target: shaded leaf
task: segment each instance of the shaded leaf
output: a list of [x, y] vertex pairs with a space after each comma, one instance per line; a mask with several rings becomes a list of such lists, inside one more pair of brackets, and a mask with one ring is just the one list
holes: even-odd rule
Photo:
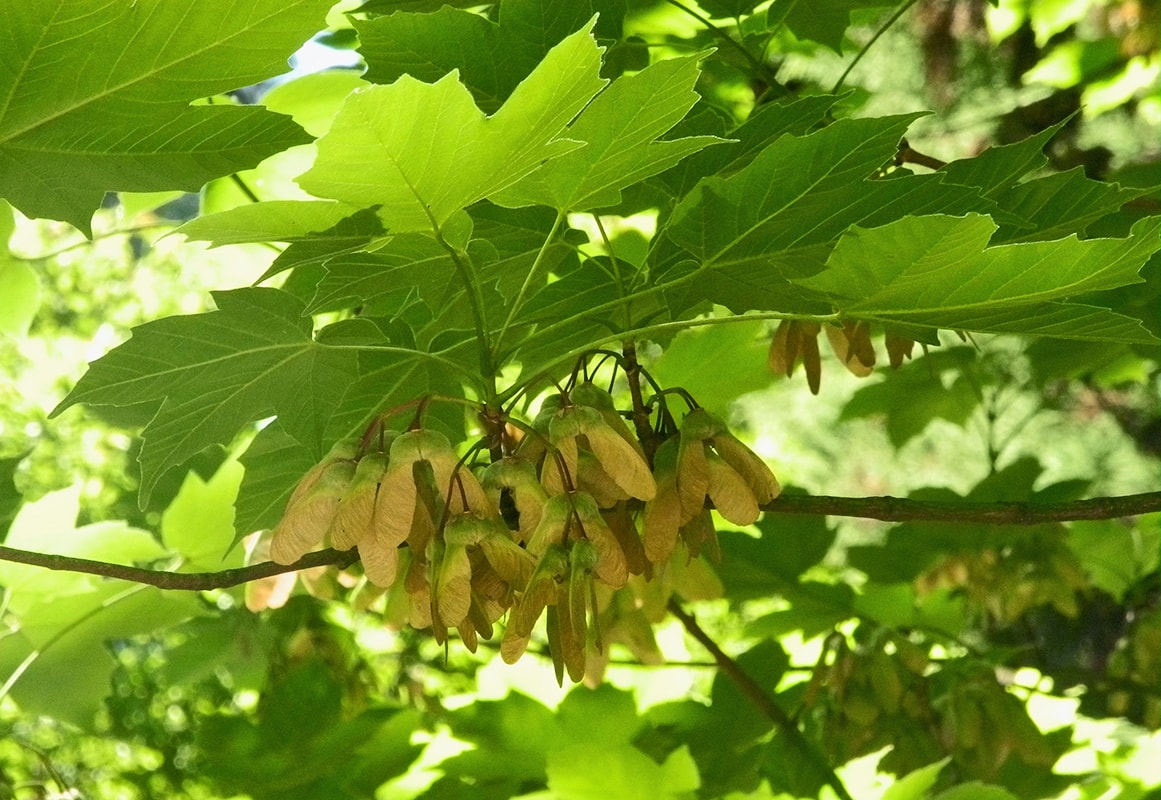
[[1002, 225], [993, 240], [997, 243], [1012, 241], [1046, 240], [1083, 232], [1090, 224], [1107, 215], [1117, 212], [1125, 203], [1148, 194], [1150, 190], [1122, 188], [1114, 184], [1093, 180], [1085, 176], [1083, 169], [1079, 168], [1025, 182], [997, 195], [996, 199], [1005, 209], [1035, 227], [1029, 229]]
[[807, 136], [783, 136], [767, 147], [746, 167], [726, 178], [713, 177], [699, 183], [676, 207], [665, 231], [671, 240], [697, 259], [698, 265], [692, 275], [673, 274], [687, 255], [661, 251], [662, 259], [655, 271], [660, 281], [689, 281], [687, 299], [669, 303], [675, 313], [704, 298], [727, 306], [736, 313], [754, 309], [824, 313], [816, 298], [788, 281], [820, 272], [837, 239], [852, 225], [882, 225], [923, 207], [926, 213], [964, 213], [989, 209], [993, 204], [981, 198], [975, 188], [947, 184], [937, 175], [868, 179], [891, 158], [913, 115], [874, 119], [842, 120]]
[[669, 168], [687, 156], [725, 140], [710, 136], [695, 136], [676, 139], [657, 140], [681, 120], [699, 98], [692, 88], [699, 77], [698, 56], [661, 61], [634, 75], [618, 78], [586, 107], [567, 130], [567, 136], [587, 145], [555, 159], [528, 177], [493, 195], [493, 200], [502, 205], [545, 205], [559, 210], [582, 211], [617, 204], [622, 199], [620, 190]]
[[190, 101], [260, 82], [286, 70], [286, 59], [320, 27], [331, 0], [234, 0], [216, 5], [214, 14], [195, 13], [199, 7], [148, 0], [131, 3], [51, 0], [6, 6], [0, 32], [0, 85], [7, 87], [0, 103], [0, 193], [29, 216], [63, 219], [88, 233], [89, 219], [106, 191], [197, 190], [211, 179], [254, 166], [265, 157], [310, 140], [291, 120], [258, 107], [190, 106]]
[[885, 416], [886, 429], [893, 445], [898, 448], [923, 431], [935, 418], [961, 425], [968, 420], [980, 401], [978, 382], [983, 378], [975, 378], [976, 383], [959, 373], [973, 363], [977, 354], [974, 348], [965, 346], [933, 350], [895, 370], [881, 374], [881, 381], [858, 389], [842, 410], [841, 418], [848, 419], [877, 415]]
[[[287, 432], [319, 458], [328, 445], [347, 435], [358, 435], [356, 419], [365, 420], [388, 392], [381, 387], [375, 400], [349, 397], [367, 374], [405, 374], [416, 368], [409, 351], [381, 352], [387, 341], [368, 320], [351, 320], [342, 327], [361, 331], [361, 338], [338, 340], [331, 347], [311, 339], [311, 318], [302, 316], [302, 303], [279, 290], [252, 288], [215, 293], [219, 311], [159, 320], [137, 328], [132, 338], [97, 361], [53, 413], [59, 413], [74, 404], [127, 405], [149, 400], [165, 400], [145, 430], [142, 451], [142, 499], [146, 500], [160, 475], [211, 444], [228, 445], [245, 425], [276, 414]], [[338, 415], [340, 435], [330, 439]]]
[[997, 225], [986, 217], [972, 214], [965, 217], [908, 217], [875, 229], [852, 228], [835, 247], [825, 272], [809, 278], [795, 279], [796, 284], [827, 293], [842, 313], [865, 319], [879, 319], [971, 330], [1030, 333], [1067, 338], [1107, 340], [1149, 343], [1155, 340], [1135, 320], [1104, 309], [1067, 302], [1073, 296], [1140, 282], [1138, 273], [1146, 258], [1158, 249], [1157, 234], [1161, 221], [1154, 217], [1137, 223], [1130, 238], [1086, 240], [1069, 239], [987, 247]]
[[837, 52], [841, 52], [844, 34], [850, 23], [851, 12], [858, 9], [881, 8], [887, 5], [881, 0], [831, 0], [825, 3], [804, 3], [797, 0], [776, 0], [767, 11], [768, 24], [784, 23], [798, 37], [812, 40], [826, 45]]
[[822, 559], [834, 541], [835, 531], [827, 526], [824, 518], [805, 515], [767, 514], [756, 525], [763, 534], [758, 538], [742, 534], [723, 534], [720, 541], [723, 553], [723, 561], [718, 570], [730, 598], [737, 601], [780, 594], [796, 584], [798, 576]]
[[434, 13], [396, 13], [386, 17], [356, 22], [361, 52], [368, 66], [366, 79], [382, 85], [393, 82], [405, 74], [426, 82], [433, 82], [456, 69], [482, 110], [493, 114], [545, 56], [551, 47], [599, 14], [595, 32], [601, 38], [619, 36], [625, 9], [625, 0], [580, 0], [562, 5], [545, 0], [510, 0], [499, 4], [498, 25], [478, 14], [447, 7], [454, 4], [430, 3], [431, 8], [410, 8], [419, 4], [397, 3], [401, 11], [430, 11]]

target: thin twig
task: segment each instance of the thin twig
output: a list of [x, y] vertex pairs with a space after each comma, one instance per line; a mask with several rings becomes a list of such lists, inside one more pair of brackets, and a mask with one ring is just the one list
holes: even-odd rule
[[947, 162], [941, 160], [934, 157], [915, 150], [911, 147], [908, 141], [905, 139], [901, 142], [897, 152], [895, 161], [896, 165], [901, 165], [907, 163], [915, 164], [926, 167], [933, 170], [938, 170], [947, 166]]
[[637, 358], [635, 342], [627, 339], [623, 344], [623, 366], [632, 401], [632, 419], [637, 437], [645, 452], [647, 463], [652, 466], [657, 446], [656, 438], [653, 434], [649, 412], [645, 405], [640, 382], [642, 369]]
[[268, 577], [315, 567], [332, 565], [343, 568], [358, 560], [357, 550], [339, 551], [330, 549], [312, 552], [290, 565], [283, 565], [272, 562], [264, 562], [245, 567], [212, 572], [190, 573], [178, 573], [110, 563], [61, 555], [38, 553], [0, 546], [0, 560], [26, 564], [54, 570], [90, 574], [150, 585], [164, 589], [200, 591], [227, 588]]
[[757, 710], [773, 722], [780, 734], [786, 736], [791, 742], [823, 775], [826, 783], [832, 787], [841, 800], [854, 800], [825, 757], [805, 736], [790, 717], [740, 665], [723, 651], [698, 623], [674, 598], [668, 602], [668, 609], [682, 624], [686, 631], [712, 655], [722, 673], [726, 675], [751, 702]]
[[755, 57], [746, 47], [714, 24], [706, 17], [695, 10], [676, 0], [666, 0], [664, 1], [697, 20], [709, 30], [718, 39], [736, 50], [748, 61], [755, 71], [754, 77], [760, 77], [768, 84], [774, 84], [773, 76], [769, 68]]
[[915, 4], [918, 0], [907, 0], [892, 15], [875, 33], [867, 43], [861, 48], [859, 52], [847, 67], [831, 90], [831, 94], [837, 94], [840, 90], [853, 69], [882, 35], [908, 10]]

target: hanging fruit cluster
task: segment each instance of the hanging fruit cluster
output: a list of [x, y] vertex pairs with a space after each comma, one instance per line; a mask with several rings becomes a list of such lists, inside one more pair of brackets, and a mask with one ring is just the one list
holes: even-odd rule
[[[818, 394], [821, 383], [821, 356], [817, 338], [824, 331], [834, 353], [840, 362], [856, 377], [866, 377], [871, 374], [876, 363], [876, 354], [872, 343], [870, 323], [864, 320], [848, 320], [839, 325], [823, 325], [814, 321], [785, 319], [781, 322], [772, 337], [768, 355], [768, 367], [773, 374], [791, 377], [798, 363], [802, 363], [809, 387], [813, 394]], [[884, 343], [892, 369], [898, 369], [912, 354], [916, 341], [889, 329], [885, 332]]]
[[1070, 744], [1040, 732], [1022, 701], [1005, 689], [992, 665], [970, 659], [932, 669], [926, 649], [901, 636], [867, 625], [855, 631], [853, 648], [840, 636], [831, 664], [820, 661], [808, 691], [809, 723], [818, 729], [821, 741], [835, 761], [852, 759], [890, 747], [878, 764], [880, 770], [902, 776], [950, 754], [956, 771], [964, 778], [994, 782], [1002, 770], [1051, 766]]
[[[651, 637], [639, 637], [641, 607], [660, 605], [640, 599], [650, 585], [671, 586], [674, 572], [689, 571], [686, 562], [703, 552], [715, 557], [719, 552], [710, 506], [725, 519], [741, 526], [755, 522], [762, 506], [778, 495], [780, 486], [765, 463], [732, 435], [725, 424], [693, 403], [678, 424], [660, 391], [636, 412], [648, 421], [646, 446], [633, 434], [608, 392], [576, 376], [569, 386], [545, 400], [530, 426], [504, 416], [484, 420], [491, 433], [462, 459], [446, 436], [423, 426], [421, 413], [407, 432], [384, 431], [377, 421], [359, 441], [342, 441], [300, 481], [271, 537], [271, 558], [288, 565], [322, 544], [341, 550], [357, 549], [367, 581], [385, 595], [388, 618], [432, 631], [441, 643], [454, 628], [469, 649], [493, 635], [495, 624], [507, 615], [499, 652], [509, 664], [525, 653], [538, 620], [544, 615], [549, 647], [559, 678], [583, 679], [587, 653], [602, 652], [607, 638], [618, 638], [648, 657]], [[626, 604], [613, 594], [634, 579], [639, 602]], [[473, 464], [487, 443], [491, 464]], [[602, 623], [619, 629], [602, 634]]]

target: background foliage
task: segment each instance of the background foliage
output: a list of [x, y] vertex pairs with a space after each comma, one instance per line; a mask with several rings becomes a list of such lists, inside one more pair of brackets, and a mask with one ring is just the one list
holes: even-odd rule
[[[249, 534], [274, 525], [294, 484], [338, 438], [360, 432], [372, 415], [434, 392], [498, 405], [541, 393], [588, 348], [629, 338], [660, 385], [680, 386], [747, 436], [792, 493], [1045, 503], [1156, 490], [1158, 444], [1158, 4], [1151, 2], [744, 2], [424, 3], [240, 2], [178, 8], [160, 1], [0, 3], [0, 283], [0, 527], [7, 547], [183, 572], [218, 571], [265, 559]], [[1161, 631], [1157, 516], [1027, 526], [768, 514], [746, 531], [719, 520], [721, 561], [676, 559], [664, 579], [615, 594], [601, 614], [611, 646], [589, 666], [600, 685], [558, 688], [541, 638], [517, 666], [389, 623], [390, 608], [334, 567], [195, 594], [0, 561], [0, 796], [338, 798], [832, 797], [843, 786], [858, 798], [1158, 797]], [[770, 375], [767, 352], [779, 320], [871, 322], [881, 362], [886, 333], [925, 345], [900, 367], [857, 379], [823, 346], [821, 387]], [[460, 440], [479, 431], [462, 406], [432, 404], [425, 421]], [[310, 52], [347, 66], [315, 72]], [[698, 630], [744, 675], [722, 668]], [[289, 76], [285, 60], [311, 37]]]

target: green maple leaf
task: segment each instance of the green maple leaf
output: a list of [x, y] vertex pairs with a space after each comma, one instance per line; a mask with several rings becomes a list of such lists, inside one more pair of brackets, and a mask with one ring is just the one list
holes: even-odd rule
[[1049, 142], [1066, 123], [1062, 122], [1015, 143], [990, 147], [976, 156], [950, 162], [940, 170], [950, 182], [978, 187], [984, 195], [991, 195], [1005, 190], [1014, 185], [1024, 176], [1047, 165], [1048, 159], [1042, 152]]
[[514, 206], [541, 204], [560, 210], [583, 211], [614, 205], [621, 200], [621, 189], [672, 167], [682, 159], [711, 145], [729, 141], [715, 136], [695, 136], [663, 141], [656, 140], [679, 122], [699, 98], [693, 88], [699, 76], [698, 56], [661, 61], [632, 76], [620, 77], [592, 101], [568, 128], [567, 137], [585, 142], [586, 146], [552, 161], [528, 177], [493, 196], [495, 203]]
[[213, 242], [214, 246], [244, 243], [269, 242], [294, 242], [324, 238], [323, 234], [358, 212], [357, 208], [339, 202], [316, 200], [272, 200], [243, 205], [224, 211], [197, 217], [179, 227], [177, 231], [192, 240]]
[[913, 115], [840, 121], [807, 136], [784, 135], [765, 148], [748, 166], [727, 177], [712, 177], [702, 181], [676, 206], [665, 232], [681, 249], [669, 253], [662, 249], [654, 273], [663, 283], [692, 256], [699, 265], [685, 280], [689, 299], [707, 299], [740, 312], [756, 309], [814, 311], [788, 280], [820, 272], [835, 242], [850, 225], [879, 226], [908, 214], [991, 211], [995, 204], [980, 197], [977, 188], [946, 183], [940, 174], [870, 179], [893, 155]]
[[[312, 337], [312, 319], [303, 315], [303, 303], [276, 289], [251, 288], [213, 293], [218, 311], [163, 319], [139, 326], [129, 340], [95, 362], [53, 413], [57, 414], [77, 403], [121, 406], [161, 400], [158, 412], [145, 428], [141, 455], [143, 504], [161, 475], [211, 444], [229, 444], [243, 427], [266, 416], [277, 415], [288, 433], [319, 457], [328, 445], [350, 428], [332, 434], [329, 429], [353, 386], [367, 375], [409, 368], [411, 352], [388, 347], [386, 339], [369, 320], [350, 320], [322, 331], [318, 340]], [[366, 418], [375, 407], [368, 397], [344, 408], [346, 414]]]
[[1090, 179], [1084, 175], [1083, 168], [1078, 167], [1071, 170], [1024, 182], [995, 195], [997, 202], [1006, 210], [1032, 227], [1028, 229], [1012, 226], [1001, 226], [995, 237], [996, 241], [1048, 240], [1083, 231], [1096, 220], [1118, 211], [1125, 203], [1148, 194], [1150, 189], [1124, 188], [1115, 184]]
[[1069, 298], [1140, 282], [1138, 272], [1148, 257], [1157, 250], [1161, 217], [1140, 220], [1129, 238], [1079, 240], [1075, 236], [1059, 240], [987, 246], [998, 225], [985, 216], [984, 215], [908, 217], [875, 229], [853, 228], [836, 246], [823, 273], [793, 282], [803, 287], [826, 293], [842, 314], [857, 317], [981, 331], [1024, 333], [1080, 339], [1154, 343], [1139, 321], [1099, 307], [1068, 302]]
[[130, 2], [79, 0], [41, 0], [28, 3], [5, 3], [0, 12], [0, 194], [29, 216], [63, 219], [88, 233], [90, 217], [106, 191], [197, 190], [211, 179], [252, 167], [264, 158], [311, 139], [288, 118], [253, 106], [189, 106], [192, 101], [256, 83], [286, 70], [286, 59], [321, 26], [331, 0], [232, 0], [216, 4], [213, 14], [196, 13], [197, 6], [156, 0]]
[[[728, 137], [735, 142], [728, 147], [703, 150], [663, 173], [654, 180], [676, 198], [681, 198], [702, 178], [713, 175], [728, 176], [746, 167], [763, 150], [783, 134], [805, 135], [820, 124], [839, 98], [832, 95], [815, 95], [757, 106], [743, 124], [730, 131]], [[691, 113], [671, 131], [671, 136], [697, 133], [726, 137], [726, 121], [719, 111], [706, 107]]]
[[507, 0], [499, 4], [498, 24], [478, 14], [445, 6], [431, 13], [401, 13], [355, 22], [361, 53], [367, 64], [366, 80], [385, 85], [405, 75], [430, 83], [457, 69], [462, 82], [471, 91], [479, 107], [489, 114], [499, 109], [518, 84], [531, 73], [554, 45], [599, 14], [594, 33], [601, 38], [618, 38], [625, 11], [625, 0], [574, 0], [564, 4], [550, 0]]
[[[7, 562], [0, 564], [0, 581], [6, 592], [5, 611], [21, 621], [0, 640], [0, 673], [20, 678], [8, 687], [25, 712], [48, 715], [88, 729], [110, 688], [110, 676], [117, 664], [106, 642], [158, 630], [205, 611], [194, 596], [88, 575]], [[175, 555], [148, 533], [121, 521], [108, 520], [77, 527], [76, 521], [81, 505], [80, 485], [54, 492], [20, 507], [4, 543], [15, 548], [127, 565], [169, 558]]]
[[880, 8], [892, 5], [881, 0], [827, 0], [823, 2], [811, 2], [807, 0], [775, 0], [767, 12], [767, 24], [773, 27], [778, 24], [783, 23], [800, 38], [809, 39], [826, 45], [837, 52], [841, 52], [844, 34], [850, 23], [851, 11], [859, 9]]
[[297, 180], [312, 195], [341, 201], [358, 207], [381, 206], [380, 214], [392, 232], [440, 231], [466, 207], [501, 191], [553, 159], [584, 145], [561, 137], [565, 126], [606, 83], [599, 77], [600, 52], [588, 29], [581, 29], [556, 45], [495, 114], [486, 118], [454, 71], [432, 85], [405, 76], [389, 86], [375, 86], [354, 92], [343, 105], [329, 132], [319, 140], [315, 165]]

